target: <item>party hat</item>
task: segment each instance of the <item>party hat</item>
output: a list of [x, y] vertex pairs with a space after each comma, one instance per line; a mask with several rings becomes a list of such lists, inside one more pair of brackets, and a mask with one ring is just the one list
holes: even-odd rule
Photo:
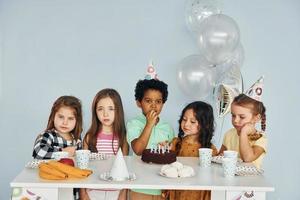
[[123, 181], [128, 179], [129, 178], [129, 174], [126, 163], [123, 156], [121, 149], [120, 147], [115, 158], [114, 162], [110, 171], [110, 176], [111, 176], [113, 180], [118, 181]]
[[260, 102], [262, 101], [261, 98], [262, 98], [263, 90], [263, 86], [264, 76], [262, 76], [245, 92], [245, 96], [246, 95], [251, 98]]
[[147, 68], [147, 72], [145, 78], [146, 79], [148, 80], [153, 79], [158, 79], [156, 71], [153, 65], [153, 61], [150, 61], [148, 66]]

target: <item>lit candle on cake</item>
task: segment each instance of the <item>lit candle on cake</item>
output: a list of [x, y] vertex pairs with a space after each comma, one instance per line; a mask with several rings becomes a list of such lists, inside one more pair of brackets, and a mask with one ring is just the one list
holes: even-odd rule
[[163, 145], [162, 148], [162, 154], [166, 153], [165, 152], [165, 145]]

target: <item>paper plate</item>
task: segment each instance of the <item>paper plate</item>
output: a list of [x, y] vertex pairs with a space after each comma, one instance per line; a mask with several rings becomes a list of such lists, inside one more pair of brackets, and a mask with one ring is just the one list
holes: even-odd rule
[[[101, 180], [110, 181], [118, 181], [120, 180], [115, 180], [111, 177], [110, 172], [103, 172], [105, 173], [101, 173], [99, 176], [99, 177]], [[129, 177], [123, 180], [120, 181], [132, 181], [136, 179], [136, 177], [135, 173], [129, 173]]]
[[90, 153], [90, 160], [106, 160], [108, 158], [108, 154], [107, 156], [106, 154], [97, 152], [98, 153]]
[[[215, 163], [222, 164], [222, 159], [223, 161], [224, 156], [213, 156], [211, 160], [214, 164]], [[243, 162], [239, 157], [237, 161], [238, 163], [242, 163]]]
[[236, 168], [236, 172], [235, 174], [239, 176], [258, 176], [263, 174], [264, 172], [264, 170], [256, 168], [255, 166], [239, 165], [238, 164]]
[[157, 173], [161, 176], [168, 178], [174, 178], [172, 179], [181, 178], [187, 178], [195, 176], [195, 173], [194, 173], [189, 176], [181, 177], [177, 176], [179, 177], [170, 177], [165, 175], [165, 174], [161, 172]]
[[41, 163], [49, 162], [49, 161], [54, 159], [42, 160], [37, 159], [30, 161], [24, 166], [27, 168], [31, 168], [34, 169], [39, 167], [37, 166]]

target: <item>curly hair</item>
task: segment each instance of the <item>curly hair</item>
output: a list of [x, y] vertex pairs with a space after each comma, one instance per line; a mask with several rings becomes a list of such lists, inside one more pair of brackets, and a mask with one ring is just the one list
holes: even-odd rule
[[241, 95], [236, 96], [233, 101], [232, 104], [235, 104], [244, 107], [249, 107], [249, 105], [252, 106], [251, 108], [254, 115], [260, 114], [261, 116], [261, 128], [264, 132], [266, 129], [266, 109], [263, 103], [254, 99], [251, 98], [244, 94], [239, 94]]
[[146, 91], [150, 89], [155, 90], [161, 91], [163, 103], [165, 103], [167, 101], [168, 93], [168, 85], [162, 81], [155, 79], [151, 79], [149, 80], [145, 79], [143, 80], [139, 80], [136, 85], [135, 90], [135, 100], [139, 101], [143, 101], [142, 100]]
[[211, 105], [201, 101], [196, 101], [187, 105], [182, 111], [179, 121], [179, 131], [178, 136], [182, 141], [184, 134], [184, 133], [181, 127], [181, 123], [183, 119], [184, 115], [187, 110], [192, 109], [194, 113], [194, 115], [200, 126], [201, 127], [199, 131], [199, 143], [200, 143], [202, 147], [210, 148], [212, 144], [211, 142], [215, 128], [214, 127], [214, 118], [213, 109]]

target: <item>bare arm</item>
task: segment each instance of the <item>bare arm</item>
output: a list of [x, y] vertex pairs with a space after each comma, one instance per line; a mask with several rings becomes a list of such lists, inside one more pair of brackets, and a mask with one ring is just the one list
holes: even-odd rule
[[242, 128], [239, 139], [239, 144], [240, 154], [243, 161], [247, 162], [251, 162], [255, 160], [263, 153], [264, 153], [264, 149], [262, 147], [256, 146], [251, 146], [250, 144], [248, 135], [251, 133], [256, 132], [254, 125], [249, 123], [250, 124], [247, 124]]
[[223, 152], [228, 149], [226, 147], [225, 145], [224, 147], [223, 143], [218, 153], [218, 155], [223, 155]]
[[80, 200], [90, 200], [90, 199], [87, 193], [85, 188], [81, 188], [80, 191]]
[[122, 147], [122, 151], [123, 155], [128, 155], [129, 151], [129, 146], [127, 142], [126, 137]]
[[248, 136], [241, 135], [240, 138], [239, 142], [240, 146], [239, 145], [240, 153], [241, 157], [243, 161], [247, 162], [251, 162], [255, 160], [263, 153], [264, 153], [264, 149], [262, 147], [256, 146], [252, 146], [251, 148], [248, 138]]
[[131, 143], [132, 148], [136, 155], [141, 155], [143, 150], [147, 147], [151, 133], [153, 128], [157, 122], [158, 116], [155, 111], [151, 110], [146, 116], [147, 122], [142, 132], [138, 138], [134, 139]]

